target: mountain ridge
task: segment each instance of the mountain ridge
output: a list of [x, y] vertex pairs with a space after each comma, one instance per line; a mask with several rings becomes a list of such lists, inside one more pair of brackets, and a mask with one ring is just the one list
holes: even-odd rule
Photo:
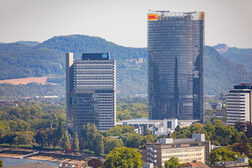
[[[83, 52], [107, 52], [111, 53], [111, 58], [117, 60], [117, 87], [119, 94], [125, 95], [146, 94], [147, 90], [147, 48], [137, 48], [120, 46], [112, 42], [107, 41], [103, 38], [84, 35], [69, 35], [67, 36], [55, 36], [43, 42], [33, 46], [18, 43], [0, 43], [0, 68], [2, 72], [0, 75], [0, 79], [5, 79], [26, 77], [35, 76], [39, 77], [51, 75], [56, 76], [54, 79], [50, 77], [51, 82], [59, 81], [59, 84], [64, 88], [65, 52], [73, 52], [75, 55], [75, 59], [79, 59]], [[237, 64], [229, 60], [229, 58], [223, 56], [212, 47], [206, 45], [205, 50], [205, 82], [206, 94], [217, 94], [221, 92], [224, 92], [233, 87], [233, 85], [242, 82], [247, 82], [252, 81], [252, 77], [246, 70], [245, 66], [241, 64]]]

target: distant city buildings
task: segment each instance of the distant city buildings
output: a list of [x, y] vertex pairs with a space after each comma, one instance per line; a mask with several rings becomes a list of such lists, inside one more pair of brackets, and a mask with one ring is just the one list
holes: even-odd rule
[[182, 13], [178, 12], [160, 11], [152, 11], [148, 13], [148, 81], [149, 116], [150, 119], [155, 119], [176, 118], [180, 120], [199, 120], [204, 123], [203, 97], [204, 87], [203, 77], [204, 75], [204, 12], [186, 12]]
[[226, 105], [222, 100], [218, 100], [218, 102], [205, 102], [204, 104], [205, 116], [205, 120], [208, 121], [212, 120], [218, 118], [216, 119], [226, 120], [226, 111], [227, 113]]
[[209, 162], [209, 156], [211, 149], [211, 142], [205, 140], [205, 134], [193, 134], [191, 138], [182, 139], [162, 138], [156, 143], [148, 144], [146, 144], [146, 148], [147, 150], [144, 155], [143, 153], [143, 158], [146, 162], [153, 163], [155, 168], [158, 167], [162, 167], [165, 165], [165, 161], [169, 160], [172, 156], [178, 158], [180, 163], [184, 163], [194, 161], [200, 161], [200, 162], [208, 164]]
[[252, 120], [252, 84], [248, 84], [244, 83], [243, 84], [237, 85], [234, 86], [234, 89], [230, 90], [228, 94], [227, 95], [227, 124], [230, 125], [234, 125], [238, 122], [251, 122]]
[[66, 102], [67, 124], [68, 128], [75, 132], [80, 132], [83, 125], [88, 123], [96, 125], [99, 131], [107, 130], [115, 125], [116, 121], [116, 64], [115, 60], [109, 60], [109, 53], [84, 53], [81, 60], [73, 60], [73, 53], [66, 53]]
[[183, 127], [192, 125], [194, 123], [198, 122], [198, 120], [182, 120], [172, 119], [154, 120], [148, 119], [142, 118], [144, 119], [137, 119], [125, 120], [118, 122], [117, 121], [117, 125], [123, 125], [134, 126], [135, 129], [137, 133], [143, 135], [146, 130], [150, 131], [151, 133], [156, 135], [158, 136], [165, 135], [169, 135], [174, 132], [176, 127], [179, 126], [181, 127], [179, 128], [183, 128]]

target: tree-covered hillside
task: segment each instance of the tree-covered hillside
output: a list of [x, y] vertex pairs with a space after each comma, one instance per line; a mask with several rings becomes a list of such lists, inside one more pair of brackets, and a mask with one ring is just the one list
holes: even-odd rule
[[16, 43], [23, 44], [29, 46], [33, 46], [31, 47], [36, 46], [39, 44], [40, 44], [40, 42], [34, 41], [19, 41]]
[[59, 97], [63, 97], [65, 96], [64, 87], [59, 85], [42, 85], [34, 83], [30, 83], [26, 85], [20, 85], [2, 84], [0, 86], [0, 99], [16, 98], [21, 97], [30, 97], [43, 96], [43, 95], [47, 96], [58, 95]]
[[238, 84], [242, 82], [250, 82], [252, 81], [251, 74], [247, 72], [245, 66], [241, 64], [238, 64], [234, 63], [220, 55], [214, 48], [206, 46], [205, 51], [205, 89], [206, 89], [205, 93], [208, 94], [214, 94], [227, 91], [228, 90], [232, 88], [234, 84]]
[[111, 58], [114, 59], [121, 61], [119, 60], [125, 60], [132, 59], [145, 58], [147, 57], [145, 48], [136, 48], [126, 47], [120, 46], [114, 43], [107, 41], [104, 39], [99, 37], [95, 37], [83, 35], [71, 35], [67, 36], [56, 36], [46, 41], [45, 41], [37, 46], [39, 48], [46, 48], [59, 50], [64, 52], [64, 53], [68, 52], [72, 52], [79, 57], [81, 53], [88, 52], [108, 52], [111, 54]]
[[[58, 92], [60, 95], [64, 95], [64, 89], [65, 53], [68, 52], [74, 52], [76, 60], [80, 58], [81, 53], [86, 52], [107, 52], [111, 53], [111, 58], [117, 60], [117, 92], [121, 95], [143, 94], [147, 93], [147, 52], [146, 48], [133, 48], [120, 46], [99, 37], [95, 37], [83, 35], [70, 35], [68, 36], [57, 36], [45, 41], [42, 43], [19, 42], [15, 43], [0, 43], [0, 79], [6, 79], [27, 77], [34, 76], [54, 76], [54, 78], [48, 79], [52, 82], [56, 82], [62, 90]], [[224, 92], [233, 87], [233, 85], [242, 82], [250, 82], [252, 78], [243, 65], [235, 64], [222, 56], [211, 47], [206, 47], [205, 62], [205, 94], [216, 94], [222, 92]], [[4, 92], [0, 90], [0, 95], [2, 95], [10, 90], [2, 85]], [[27, 95], [26, 91], [24, 90], [24, 95]], [[21, 86], [13, 86], [13, 88], [19, 87]]]
[[64, 75], [64, 68], [62, 65], [64, 61], [64, 52], [56, 50], [45, 48], [39, 47], [41, 48], [32, 47], [27, 45], [16, 43], [0, 43], [0, 68], [1, 72], [0, 75], [0, 79], [7, 79], [20, 78], [34, 76], [38, 77], [41, 76], [45, 76], [49, 74], [57, 74]]
[[[222, 50], [226, 52], [220, 52], [220, 54], [231, 61], [235, 63], [244, 64], [248, 72], [252, 74], [252, 49], [248, 48], [246, 49], [242, 49], [234, 47], [229, 47], [225, 45], [216, 45], [218, 46], [214, 46], [214, 48], [218, 48], [218, 51]], [[222, 49], [225, 48], [225, 50]], [[217, 47], [220, 46], [219, 48]]]

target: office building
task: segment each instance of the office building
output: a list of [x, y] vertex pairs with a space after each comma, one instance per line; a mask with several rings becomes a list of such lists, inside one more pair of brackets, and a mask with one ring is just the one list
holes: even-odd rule
[[210, 151], [211, 151], [211, 145], [210, 141], [206, 141], [205, 138], [205, 134], [194, 134], [193, 133], [192, 138], [181, 139], [163, 138], [159, 139], [159, 142], [151, 144], [146, 144], [147, 153], [143, 159], [147, 162], [152, 163], [153, 163], [155, 168], [158, 167], [162, 167], [165, 165], [165, 161], [169, 160], [172, 156], [178, 158], [180, 163], [184, 163], [194, 161], [200, 161], [200, 162], [208, 164]]
[[203, 79], [204, 73], [204, 12], [189, 12], [185, 13], [164, 11], [152, 11], [148, 13], [148, 84], [149, 118], [152, 119], [177, 118], [180, 120], [199, 120], [204, 123], [203, 99], [204, 85]]
[[234, 86], [234, 89], [229, 91], [229, 92], [227, 95], [227, 124], [230, 125], [234, 125], [238, 122], [251, 122], [252, 120], [252, 114], [251, 110], [252, 106], [252, 84], [248, 84], [244, 83], [239, 85]]
[[108, 129], [114, 126], [116, 122], [116, 64], [114, 60], [109, 60], [109, 53], [84, 53], [81, 60], [73, 60], [73, 53], [66, 53], [66, 100], [67, 122], [67, 127], [75, 132], [80, 132], [84, 124], [90, 123], [91, 124], [95, 124], [99, 131], [103, 131]]

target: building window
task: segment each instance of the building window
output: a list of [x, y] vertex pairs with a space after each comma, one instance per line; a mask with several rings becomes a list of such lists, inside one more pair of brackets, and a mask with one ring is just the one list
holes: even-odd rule
[[171, 128], [171, 121], [167, 121], [167, 128]]

